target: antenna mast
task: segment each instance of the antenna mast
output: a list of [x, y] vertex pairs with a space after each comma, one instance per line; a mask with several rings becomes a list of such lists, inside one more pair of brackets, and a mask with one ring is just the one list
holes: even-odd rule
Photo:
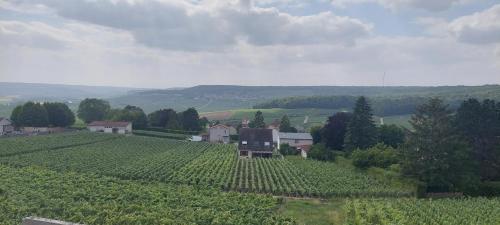
[[[380, 125], [384, 125], [384, 119], [383, 117], [384, 113], [385, 105], [383, 105], [381, 114], [380, 119]], [[385, 79], [386, 73], [385, 70], [382, 78], [382, 88], [385, 89]]]

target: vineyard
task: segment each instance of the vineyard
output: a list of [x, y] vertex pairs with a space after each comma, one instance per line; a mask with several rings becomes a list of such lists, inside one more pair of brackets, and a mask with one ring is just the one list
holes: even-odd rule
[[69, 133], [65, 133], [48, 135], [44, 135], [29, 137], [22, 137], [6, 138], [0, 139], [0, 141], [2, 148], [0, 152], [0, 156], [8, 156], [21, 154], [35, 152], [44, 150], [45, 151], [70, 147], [75, 146], [90, 144], [113, 139], [118, 138], [118, 137], [114, 135], [104, 134], [99, 134], [87, 132], [71, 132]]
[[18, 224], [21, 218], [33, 215], [89, 224], [287, 224], [298, 218], [287, 219], [276, 212], [279, 205], [284, 203], [268, 195], [340, 199], [342, 219], [346, 225], [365, 224], [500, 224], [500, 199], [469, 198], [464, 199], [422, 200], [408, 198], [414, 194], [413, 188], [396, 186], [357, 170], [350, 164], [339, 159], [336, 163], [305, 160], [299, 157], [246, 159], [237, 157], [235, 145], [211, 144], [141, 136], [125, 136], [79, 132], [52, 135], [0, 139], [0, 224]]
[[39, 168], [29, 167], [19, 169], [0, 166], [0, 221], [1, 225], [18, 225], [23, 217], [36, 215], [37, 216], [94, 225], [100, 225], [165, 224], [286, 224], [291, 222], [275, 214], [273, 210], [277, 204], [276, 200], [269, 196], [221, 192], [211, 188], [197, 189], [187, 186], [175, 186], [159, 183], [150, 183], [146, 184], [106, 177], [99, 177], [88, 174], [79, 174], [70, 172], [58, 173]]
[[357, 171], [350, 165], [345, 165], [337, 163], [322, 162], [309, 160], [305, 160], [295, 157], [288, 157], [287, 160], [289, 161], [308, 178], [309, 184], [311, 187], [315, 187], [320, 196], [337, 197], [358, 197], [362, 196], [367, 197], [393, 197], [410, 196], [414, 194], [411, 187], [400, 188], [376, 179], [364, 173]]
[[496, 225], [500, 224], [500, 198], [491, 199], [481, 198], [458, 199], [419, 200], [402, 198], [403, 199], [382, 199], [348, 200], [345, 207], [346, 217], [345, 225], [352, 225], [377, 224], [383, 225], [402, 224], [425, 225], [483, 225]]
[[171, 175], [186, 164], [201, 155], [210, 145], [206, 143], [191, 143], [167, 140], [165, 139], [134, 136], [117, 138], [103, 142], [73, 147], [50, 150], [39, 151], [28, 154], [22, 154], [5, 157], [0, 158], [0, 163], [16, 166], [22, 166], [37, 165], [63, 172], [68, 171], [86, 172], [117, 177], [127, 179], [142, 179], [162, 181], [168, 181]]
[[[397, 196], [407, 196], [412, 194], [410, 190], [399, 189], [383, 183], [367, 175], [336, 164], [306, 160], [296, 157], [287, 158], [286, 160], [273, 158], [238, 159], [235, 146], [229, 145], [189, 142], [139, 136], [121, 137], [103, 135], [101, 139], [107, 138], [104, 142], [97, 138], [92, 139], [95, 143], [63, 148], [53, 148], [51, 143], [58, 138], [65, 138], [59, 143], [63, 146], [68, 137], [64, 136], [45, 137], [48, 141], [45, 148], [41, 147], [36, 151], [23, 154], [16, 154], [6, 157], [0, 157], [0, 163], [17, 167], [36, 165], [63, 172], [68, 171], [86, 172], [134, 180], [147, 180], [216, 187], [228, 191], [267, 193], [275, 195], [321, 197], [370, 196], [374, 197]], [[89, 133], [82, 133], [81, 138], [88, 138]], [[75, 139], [80, 135], [67, 135]], [[44, 141], [36, 139], [36, 143]]]

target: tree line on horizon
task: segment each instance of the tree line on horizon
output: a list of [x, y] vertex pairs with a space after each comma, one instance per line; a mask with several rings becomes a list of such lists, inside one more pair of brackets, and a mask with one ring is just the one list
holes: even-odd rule
[[[289, 97], [272, 100], [258, 104], [253, 107], [255, 109], [268, 109], [273, 108], [296, 109], [307, 108], [330, 109], [350, 109], [355, 107], [358, 96], [341, 96], [307, 96]], [[371, 104], [373, 114], [379, 116], [387, 116], [411, 114], [415, 112], [417, 106], [426, 102], [428, 98], [426, 97], [412, 96], [402, 96], [400, 97], [375, 97], [370, 99], [370, 106]], [[460, 105], [460, 101], [456, 100], [449, 100], [448, 102], [450, 108], [455, 109]]]

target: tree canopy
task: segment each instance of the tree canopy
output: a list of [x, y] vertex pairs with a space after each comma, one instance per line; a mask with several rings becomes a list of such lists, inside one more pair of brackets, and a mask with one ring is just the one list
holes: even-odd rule
[[284, 115], [281, 120], [280, 122], [279, 131], [282, 132], [293, 133], [297, 133], [297, 129], [294, 127], [292, 127], [288, 116], [286, 115]]
[[265, 122], [264, 121], [263, 113], [260, 110], [255, 113], [255, 115], [254, 120], [249, 123], [249, 126], [252, 128], [265, 128], [266, 126]]
[[182, 112], [181, 116], [182, 126], [184, 130], [191, 131], [200, 131], [202, 130], [199, 119], [200, 121], [199, 115], [196, 109], [194, 108], [188, 108], [186, 111]]
[[377, 129], [373, 120], [373, 116], [371, 107], [364, 96], [359, 97], [354, 108], [352, 116], [347, 126], [347, 130], [345, 138], [345, 148], [350, 151], [357, 149], [365, 149], [371, 147], [377, 143]]
[[48, 114], [48, 120], [50, 125], [57, 127], [67, 127], [73, 125], [75, 121], [75, 116], [73, 112], [71, 111], [67, 105], [63, 103], [54, 102], [52, 103], [46, 103], [43, 105], [46, 109]]
[[473, 163], [471, 159], [471, 150], [466, 143], [454, 131], [452, 124], [452, 113], [440, 99], [432, 98], [426, 103], [416, 108], [416, 114], [412, 117], [410, 122], [414, 130], [410, 135], [403, 149], [403, 171], [406, 175], [410, 175], [427, 184], [429, 191], [452, 191], [463, 190], [477, 183], [475, 179]]
[[389, 146], [393, 148], [397, 148], [400, 145], [404, 143], [405, 139], [405, 130], [397, 125], [392, 124], [390, 125], [381, 125], [378, 130], [379, 138], [379, 142]]
[[77, 113], [78, 117], [81, 119], [86, 123], [91, 123], [89, 122], [95, 121], [104, 120], [110, 110], [110, 105], [107, 101], [100, 99], [91, 98], [87, 98], [80, 102], [79, 107]]
[[140, 107], [128, 105], [127, 106], [120, 110], [111, 110], [109, 115], [108, 116], [111, 120], [116, 121], [127, 121], [132, 122], [132, 125], [134, 129], [143, 129], [147, 127], [148, 126], [148, 122], [147, 117], [143, 110]]
[[487, 99], [480, 103], [477, 99], [470, 99], [463, 102], [455, 114], [454, 123], [458, 131], [465, 139], [473, 149], [474, 154], [474, 158], [478, 163], [481, 179], [486, 180], [500, 180], [500, 141], [498, 137], [500, 137], [500, 103]]
[[338, 150], [344, 150], [344, 141], [347, 130], [347, 126], [352, 117], [352, 113], [342, 112], [338, 112], [328, 118], [327, 122], [322, 129], [322, 141], [323, 139], [327, 148]]
[[148, 115], [149, 125], [155, 127], [163, 127], [169, 129], [181, 129], [181, 126], [179, 120], [178, 115], [176, 111], [172, 109], [163, 109], [152, 112]]
[[39, 103], [29, 102], [27, 102], [27, 103], [23, 105], [20, 115], [20, 119], [21, 123], [22, 126], [37, 127], [45, 127], [49, 125], [48, 113], [44, 106]]

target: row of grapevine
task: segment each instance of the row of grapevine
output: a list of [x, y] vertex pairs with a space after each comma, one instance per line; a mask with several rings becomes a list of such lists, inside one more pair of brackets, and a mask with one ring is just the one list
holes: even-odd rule
[[[409, 190], [379, 181], [364, 173], [357, 172], [354, 168], [337, 163], [323, 162], [312, 160], [305, 160], [298, 157], [289, 157], [285, 159], [267, 158], [244, 159], [237, 156], [237, 151], [235, 145], [227, 145], [178, 141], [165, 139], [138, 136], [122, 137], [118, 138], [114, 135], [82, 133], [67, 138], [79, 140], [96, 141], [113, 136], [115, 139], [90, 144], [58, 149], [48, 148], [27, 154], [17, 154], [6, 157], [0, 157], [0, 163], [17, 166], [24, 166], [37, 165], [60, 171], [70, 171], [86, 172], [128, 179], [139, 179], [197, 185], [204, 185], [223, 189], [244, 192], [270, 193], [275, 195], [332, 197], [333, 196], [361, 196], [384, 197], [407, 196], [413, 194]], [[28, 143], [32, 140], [32, 145], [51, 146], [55, 139], [61, 137], [55, 134], [52, 139], [49, 134], [47, 144], [38, 139], [26, 138], [19, 142]], [[97, 135], [95, 138], [88, 135]], [[65, 140], [60, 140], [63, 145]]]
[[222, 192], [213, 188], [195, 188], [188, 186], [149, 182], [125, 181], [114, 178], [69, 172], [55, 172], [37, 167], [13, 168], [0, 165], [0, 220], [1, 225], [16, 225], [21, 223], [21, 219], [28, 216], [36, 216], [92, 225], [110, 225], [155, 224], [159, 225], [168, 224], [291, 224], [294, 222], [273, 213], [278, 202], [271, 197], [260, 195]]
[[30, 153], [32, 152], [64, 148], [88, 144], [119, 138], [121, 136], [108, 134], [100, 134], [83, 131], [79, 131], [77, 132], [71, 132], [47, 135], [42, 135], [27, 137], [22, 137], [0, 138], [0, 146], [2, 146], [0, 153], [0, 157], [7, 156]]
[[410, 187], [399, 187], [395, 186], [390, 183], [381, 181], [365, 173], [358, 171], [349, 164], [336, 163], [316, 161], [317, 160], [306, 160], [296, 157], [287, 157], [286, 160], [292, 163], [302, 174], [308, 178], [309, 185], [317, 189], [315, 195], [327, 197], [353, 197], [360, 196], [383, 197], [391, 197], [410, 196], [414, 194]]
[[126, 137], [93, 144], [47, 151], [38, 151], [33, 153], [27, 154], [16, 155], [8, 157], [0, 157], [0, 163], [18, 166], [38, 165], [59, 171], [65, 171], [69, 170], [73, 171], [94, 173], [128, 179], [144, 179], [151, 180], [168, 181], [171, 175], [188, 163], [202, 154], [211, 144], [205, 143], [190, 143], [164, 139], [134, 136], [130, 137]]
[[171, 180], [172, 182], [188, 184], [207, 185], [218, 187], [227, 190], [228, 186], [228, 180], [227, 178], [231, 176], [231, 169], [233, 168], [236, 161], [234, 146], [218, 144], [212, 144], [202, 155], [191, 161], [174, 173]]
[[402, 224], [425, 225], [479, 225], [481, 224], [496, 225], [500, 224], [500, 198], [489, 199], [485, 198], [444, 199], [431, 200], [433, 199], [412, 199], [408, 198], [390, 199], [355, 199], [347, 201], [345, 207], [346, 216], [345, 225], [355, 225], [374, 224], [383, 225]]
[[255, 158], [253, 159], [238, 159], [233, 170], [233, 174], [232, 181], [229, 185], [229, 189], [244, 192], [249, 192], [270, 193], [278, 195], [307, 196], [312, 195], [316, 192], [315, 188], [309, 185], [308, 178], [304, 176], [289, 162], [283, 159], [269, 158]]

